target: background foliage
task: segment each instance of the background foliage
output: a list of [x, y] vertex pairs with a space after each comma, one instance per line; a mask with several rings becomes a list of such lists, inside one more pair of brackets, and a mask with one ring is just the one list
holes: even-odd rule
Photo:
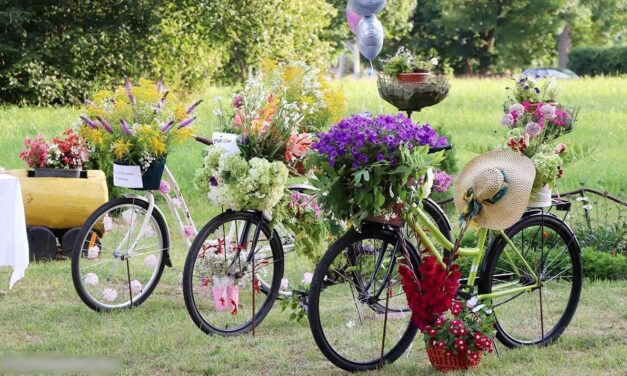
[[[135, 78], [142, 75], [152, 78], [162, 75], [174, 86], [195, 89], [208, 82], [233, 84], [242, 81], [265, 56], [283, 60], [298, 58], [327, 67], [336, 63], [335, 59], [354, 39], [345, 22], [346, 0], [135, 0], [62, 0], [51, 2], [35, 0], [0, 0], [0, 103], [39, 105], [77, 103], [100, 86], [110, 86], [124, 76]], [[389, 0], [385, 9], [379, 16], [385, 28], [386, 38], [384, 55], [392, 53], [402, 44], [427, 57], [439, 55], [459, 73], [497, 72], [521, 69], [534, 65], [554, 65], [559, 54], [561, 64], [571, 47], [591, 45], [602, 47], [623, 46], [627, 20], [627, 0], [440, 0]], [[585, 74], [608, 73], [607, 68], [593, 70], [579, 69], [584, 63], [604, 66], [604, 60], [611, 63], [610, 71], [624, 71], [624, 47], [609, 59], [599, 60], [606, 52], [575, 49], [571, 66]], [[585, 50], [587, 58], [580, 58]]]

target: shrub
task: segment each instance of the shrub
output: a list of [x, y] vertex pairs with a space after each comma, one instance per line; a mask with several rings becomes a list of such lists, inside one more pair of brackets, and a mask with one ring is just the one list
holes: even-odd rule
[[620, 254], [613, 255], [603, 252], [595, 251], [594, 249], [586, 247], [582, 251], [582, 259], [584, 275], [585, 277], [593, 279], [616, 280], [627, 279], [627, 257]]
[[627, 73], [627, 46], [619, 46], [615, 47], [602, 48], [598, 47], [579, 47], [572, 50], [569, 55], [569, 63], [568, 67], [576, 73], [580, 75], [587, 75], [591, 76], [600, 75], [618, 75]]

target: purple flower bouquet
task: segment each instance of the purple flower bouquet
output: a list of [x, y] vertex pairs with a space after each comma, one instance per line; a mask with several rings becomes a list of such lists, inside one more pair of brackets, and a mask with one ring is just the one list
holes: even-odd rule
[[342, 120], [326, 133], [319, 133], [312, 148], [315, 152], [312, 160], [318, 180], [317, 184], [323, 193], [321, 198], [323, 207], [336, 218], [346, 220], [350, 219], [357, 223], [370, 216], [381, 215], [395, 215], [389, 212], [395, 204], [407, 204], [421, 199], [426, 195], [419, 186], [412, 189], [408, 185], [411, 180], [420, 181], [428, 169], [437, 165], [443, 158], [442, 153], [428, 154], [428, 148], [448, 145], [447, 137], [441, 136], [428, 124], [416, 124], [402, 114], [394, 115], [380, 115], [375, 118], [362, 115], [353, 115]]

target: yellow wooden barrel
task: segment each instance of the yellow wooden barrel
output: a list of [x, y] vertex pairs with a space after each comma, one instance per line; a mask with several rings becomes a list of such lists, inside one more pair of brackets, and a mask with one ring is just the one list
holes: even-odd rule
[[10, 174], [19, 178], [24, 202], [27, 226], [43, 226], [54, 229], [66, 229], [74, 227], [80, 227], [91, 213], [102, 204], [108, 201], [108, 191], [105, 174], [98, 170], [87, 170], [87, 178], [68, 178], [28, 177], [28, 170], [10, 170]]

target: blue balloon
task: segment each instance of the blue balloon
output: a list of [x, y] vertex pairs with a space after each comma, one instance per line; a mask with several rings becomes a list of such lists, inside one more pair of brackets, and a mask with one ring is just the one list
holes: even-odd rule
[[375, 15], [369, 15], [371, 16], [366, 16], [361, 19], [357, 27], [357, 43], [360, 51], [363, 56], [372, 61], [381, 52], [383, 45], [384, 33], [382, 25]]
[[356, 14], [363, 16], [367, 16], [377, 14], [382, 11], [386, 4], [386, 0], [349, 0], [349, 6], [353, 9]]

